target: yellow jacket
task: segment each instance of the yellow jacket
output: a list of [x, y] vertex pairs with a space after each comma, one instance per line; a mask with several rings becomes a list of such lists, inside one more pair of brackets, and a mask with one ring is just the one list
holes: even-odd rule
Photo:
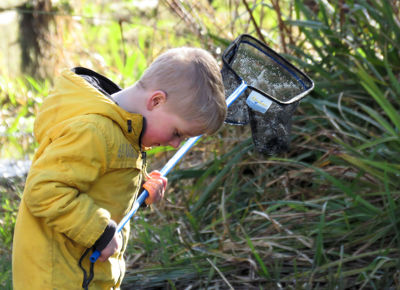
[[[140, 149], [140, 136], [143, 124], [143, 116], [127, 112], [114, 103], [110, 97], [102, 93], [81, 76], [72, 71], [65, 70], [56, 81], [53, 92], [44, 100], [35, 122], [34, 133], [39, 144], [26, 183], [19, 210], [15, 228], [13, 247], [13, 279], [14, 289], [81, 289], [84, 274], [78, 263], [85, 250], [92, 247], [102, 234], [111, 219], [118, 223], [129, 211], [138, 194], [145, 162]], [[94, 277], [88, 289], [107, 289], [119, 287], [125, 271], [123, 256], [129, 236], [129, 222], [123, 230], [123, 246], [121, 252], [116, 253], [105, 262], [96, 262], [94, 266]], [[90, 263], [89, 254], [83, 260], [82, 265], [89, 276]], [[102, 81], [111, 87], [112, 92], [117, 86], [103, 77]]]

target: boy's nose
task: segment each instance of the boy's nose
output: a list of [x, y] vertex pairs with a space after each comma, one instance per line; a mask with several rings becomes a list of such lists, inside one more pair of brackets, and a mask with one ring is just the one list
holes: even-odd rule
[[175, 148], [178, 148], [180, 146], [181, 140], [178, 138], [177, 138], [173, 139], [173, 140], [169, 142], [169, 145]]

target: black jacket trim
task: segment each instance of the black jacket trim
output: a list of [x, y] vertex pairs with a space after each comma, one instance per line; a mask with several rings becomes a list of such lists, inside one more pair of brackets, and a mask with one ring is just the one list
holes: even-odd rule
[[76, 67], [70, 70], [82, 77], [93, 86], [104, 94], [108, 96], [112, 95], [113, 94], [122, 90], [119, 86], [109, 79], [102, 75], [96, 72], [86, 68], [82, 67]]

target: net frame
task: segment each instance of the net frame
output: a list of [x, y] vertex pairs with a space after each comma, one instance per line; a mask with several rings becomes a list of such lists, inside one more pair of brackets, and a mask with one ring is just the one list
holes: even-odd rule
[[303, 87], [304, 91], [292, 97], [288, 100], [282, 100], [264, 91], [258, 87], [248, 84], [248, 89], [253, 90], [279, 104], [284, 105], [292, 104], [299, 101], [311, 92], [314, 88], [314, 83], [306, 74], [301, 71], [282, 56], [260, 41], [253, 37], [247, 34], [242, 34], [232, 42], [224, 52], [222, 58], [224, 69], [228, 69], [232, 73], [239, 83], [246, 80], [233, 68], [232, 64], [236, 57], [238, 52], [242, 45], [249, 45], [256, 49], [272, 60], [284, 70], [285, 72], [290, 74]]

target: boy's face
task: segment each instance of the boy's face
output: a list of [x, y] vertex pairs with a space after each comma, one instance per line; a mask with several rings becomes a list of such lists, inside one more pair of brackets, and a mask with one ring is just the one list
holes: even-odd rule
[[162, 146], [171, 146], [175, 148], [179, 147], [182, 141], [189, 137], [200, 135], [198, 125], [184, 120], [177, 115], [173, 113], [171, 109], [170, 110], [164, 101], [152, 106], [145, 116], [146, 120], [146, 124], [142, 135], [141, 142], [145, 147]]

